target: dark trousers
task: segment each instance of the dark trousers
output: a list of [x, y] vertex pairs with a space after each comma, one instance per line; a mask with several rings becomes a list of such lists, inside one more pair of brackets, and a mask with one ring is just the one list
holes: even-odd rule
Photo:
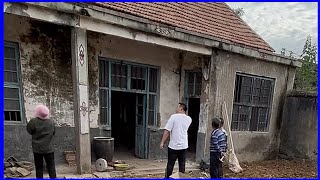
[[50, 178], [56, 178], [56, 173], [54, 157], [54, 153], [52, 152], [53, 153], [42, 154], [38, 153], [34, 153], [34, 159], [36, 171], [36, 178], [43, 178], [43, 159], [45, 159], [46, 164], [48, 172]]
[[211, 178], [222, 178], [223, 176], [223, 172], [222, 163], [219, 159], [221, 158], [221, 153], [217, 152], [210, 152], [210, 174]]
[[179, 172], [184, 173], [185, 173], [185, 171], [186, 155], [187, 149], [180, 150], [176, 150], [169, 148], [168, 149], [168, 160], [166, 169], [166, 173], [165, 177], [168, 178], [171, 176], [174, 168], [175, 162], [178, 158], [179, 168]]

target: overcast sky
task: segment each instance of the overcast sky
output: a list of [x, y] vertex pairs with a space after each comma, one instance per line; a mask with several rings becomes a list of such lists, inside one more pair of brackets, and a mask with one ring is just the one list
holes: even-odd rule
[[291, 3], [283, 2], [278, 2], [274, 3], [270, 2], [228, 2], [227, 4], [233, 9], [238, 7], [243, 8], [244, 12], [245, 12], [242, 18], [253, 29], [278, 52], [279, 54], [282, 48], [286, 48], [287, 50], [291, 50], [297, 54], [301, 55], [303, 48], [304, 44], [308, 35], [312, 35], [312, 41], [317, 44], [318, 34], [318, 27], [317, 23], [318, 19], [317, 8], [318, 4], [315, 2], [289, 2]]

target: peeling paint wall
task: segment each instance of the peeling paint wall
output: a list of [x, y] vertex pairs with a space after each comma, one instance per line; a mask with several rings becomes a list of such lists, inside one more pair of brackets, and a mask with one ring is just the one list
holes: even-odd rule
[[[89, 56], [90, 96], [91, 112], [90, 117], [93, 122], [98, 122], [99, 116], [99, 106], [98, 101], [99, 97], [98, 76], [98, 56], [115, 60], [120, 60], [148, 65], [151, 65], [160, 67], [160, 100], [159, 104], [160, 120], [159, 124], [162, 129], [164, 127], [168, 119], [175, 111], [178, 102], [182, 99], [184, 91], [184, 70], [199, 69], [201, 62], [201, 56], [193, 53], [183, 52], [172, 49], [125, 39], [93, 32], [88, 32], [88, 52]], [[181, 66], [182, 71], [178, 72]], [[180, 85], [180, 93], [179, 90], [179, 83]], [[181, 81], [180, 78], [180, 73], [181, 75]]]
[[25, 118], [29, 121], [33, 116], [33, 110], [35, 106], [41, 103], [47, 105], [51, 112], [51, 118], [55, 121], [58, 126], [74, 126], [73, 119], [73, 98], [72, 83], [71, 60], [71, 31], [69, 27], [55, 25], [53, 24], [32, 20], [28, 18], [5, 14], [4, 19], [5, 23], [4, 30], [4, 40], [19, 43], [20, 50], [21, 73], [23, 88], [23, 94], [25, 113]]
[[[33, 117], [33, 110], [36, 105], [42, 103], [48, 106], [51, 111], [51, 116], [58, 126], [69, 126], [74, 127], [73, 112], [73, 100], [71, 60], [71, 28], [69, 27], [32, 20], [29, 18], [5, 14], [5, 40], [19, 43], [20, 49], [24, 105], [27, 120]], [[162, 120], [158, 123], [160, 127], [164, 127], [167, 120], [174, 111], [177, 104], [183, 99], [184, 87], [185, 70], [201, 69], [201, 56], [193, 53], [184, 52], [177, 50], [115, 37], [92, 32], [88, 32], [89, 79], [90, 127], [96, 129], [99, 125], [99, 119], [98, 56], [103, 57], [156, 66], [160, 67], [160, 89], [159, 118]]]
[[[281, 117], [283, 101], [283, 96], [286, 91], [293, 87], [287, 87], [287, 66], [269, 62], [261, 61], [235, 54], [231, 54], [223, 51], [218, 51], [215, 61], [216, 85], [216, 90], [213, 92], [216, 99], [215, 104], [217, 105], [212, 109], [210, 109], [211, 113], [210, 117], [213, 115], [221, 116], [221, 106], [223, 101], [225, 100], [227, 105], [229, 119], [232, 119], [232, 113], [235, 77], [236, 72], [240, 72], [255, 75], [268, 77], [277, 79], [275, 81], [274, 94], [272, 104], [272, 110], [270, 120], [269, 132], [254, 132], [236, 131], [232, 132], [233, 141], [234, 143], [235, 151], [240, 161], [253, 161], [277, 157], [279, 148], [279, 133], [280, 129], [279, 122], [281, 122]], [[207, 133], [211, 133], [212, 129], [209, 125]], [[207, 143], [209, 144], [210, 139], [207, 135]], [[292, 77], [288, 77], [289, 80]], [[289, 86], [292, 86], [291, 82]]]

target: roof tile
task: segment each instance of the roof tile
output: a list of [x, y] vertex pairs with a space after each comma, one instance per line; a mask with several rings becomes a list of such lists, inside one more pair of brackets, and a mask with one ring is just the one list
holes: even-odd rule
[[98, 2], [93, 4], [101, 7], [119, 11], [160, 23], [198, 33], [216, 38], [222, 39], [232, 43], [251, 47], [251, 48], [264, 50], [274, 52], [274, 49], [254, 31], [240, 18], [234, 13], [226, 3], [110, 3]]

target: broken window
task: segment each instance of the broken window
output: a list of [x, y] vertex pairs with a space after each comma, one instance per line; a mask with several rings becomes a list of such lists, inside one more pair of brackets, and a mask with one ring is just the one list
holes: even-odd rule
[[231, 128], [234, 131], [268, 131], [269, 123], [270, 119], [271, 105], [271, 101], [273, 93], [274, 79], [240, 74], [236, 75], [235, 85], [234, 98]]
[[186, 83], [187, 81], [186, 88], [186, 97], [193, 98], [195, 98], [200, 97], [201, 93], [202, 75], [202, 73], [200, 72], [195, 72], [187, 71], [186, 74], [186, 79], [187, 77]]
[[109, 62], [105, 60], [99, 60], [99, 83], [100, 87], [108, 87], [109, 85]]
[[21, 98], [20, 87], [20, 79], [19, 72], [20, 74], [19, 68], [20, 66], [18, 52], [18, 45], [14, 43], [5, 42], [4, 47], [4, 117], [5, 121], [12, 122], [22, 122]]
[[156, 93], [158, 88], [158, 69], [153, 68], [149, 68], [149, 92]]
[[131, 89], [134, 90], [140, 90], [145, 91], [146, 87], [146, 68], [137, 66], [131, 66]]
[[128, 69], [126, 64], [115, 63], [111, 63], [111, 83], [112, 87], [123, 89], [126, 89], [127, 87], [127, 69]]

